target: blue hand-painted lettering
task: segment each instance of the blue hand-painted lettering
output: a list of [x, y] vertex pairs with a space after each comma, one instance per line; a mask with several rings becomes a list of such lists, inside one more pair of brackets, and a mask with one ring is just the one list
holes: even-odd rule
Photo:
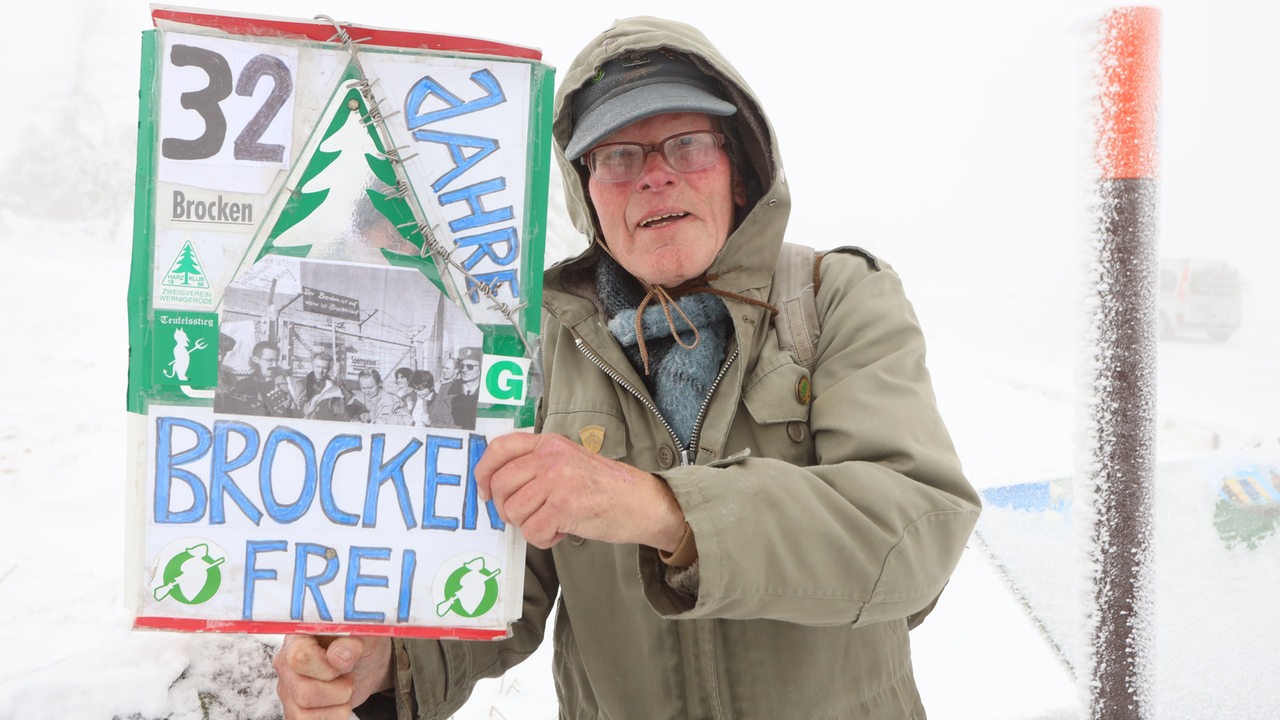
[[362, 525], [366, 527], [376, 527], [379, 491], [382, 485], [389, 480], [394, 488], [398, 504], [407, 529], [413, 529], [415, 525], [414, 515], [404, 474], [404, 466], [407, 461], [423, 444], [415, 438], [387, 463], [381, 463], [385, 441], [385, 435], [376, 434], [371, 437], [371, 450], [368, 480]]
[[[264, 514], [256, 508], [231, 477], [232, 471], [245, 467], [256, 459], [259, 446], [257, 432], [246, 423], [228, 421], [215, 424], [213, 435], [213, 451], [214, 461], [211, 473], [209, 518], [210, 524], [225, 524], [224, 496], [229, 495], [237, 507], [257, 526]], [[233, 432], [243, 440], [243, 450], [234, 458], [228, 458], [229, 436]]]
[[[283, 524], [292, 523], [305, 515], [310, 507], [316, 493], [317, 477], [315, 448], [308, 437], [300, 432], [286, 427], [275, 428], [268, 436], [259, 469], [259, 483], [261, 495], [267, 513], [275, 522]], [[297, 500], [289, 504], [280, 503], [275, 496], [272, 471], [276, 455], [282, 443], [296, 448], [303, 454], [303, 485]]]
[[397, 621], [403, 623], [409, 620], [411, 610], [413, 581], [416, 569], [416, 551], [407, 548], [403, 553], [401, 566], [400, 589], [397, 606]]
[[[153, 519], [157, 524], [186, 523], [196, 522], [206, 514], [207, 491], [203, 482], [193, 473], [179, 466], [196, 461], [208, 452], [211, 445], [209, 430], [199, 423], [181, 418], [162, 417], [157, 419], [156, 468], [153, 501]], [[170, 508], [172, 484], [174, 478], [186, 485], [193, 496], [191, 508], [174, 513]], [[175, 455], [172, 450], [174, 433], [178, 428], [194, 433], [196, 442], [194, 446]]]
[[278, 576], [277, 571], [271, 568], [258, 568], [257, 563], [259, 554], [271, 552], [283, 552], [287, 550], [287, 542], [282, 540], [255, 541], [251, 540], [246, 543], [245, 573], [242, 606], [242, 620], [252, 620], [256, 585], [257, 580], [276, 580]]
[[383, 547], [373, 548], [353, 546], [349, 549], [348, 567], [344, 597], [344, 620], [350, 622], [384, 622], [385, 613], [378, 611], [361, 611], [355, 608], [355, 597], [357, 589], [361, 587], [375, 587], [384, 588], [388, 587], [388, 577], [380, 575], [367, 575], [362, 573], [362, 563], [365, 559], [378, 560], [390, 560], [390, 548]]
[[[516, 259], [518, 247], [518, 239], [514, 228], [504, 228], [499, 230], [492, 231], [457, 239], [456, 244], [459, 248], [464, 247], [474, 247], [474, 251], [462, 263], [463, 267], [469, 271], [473, 271], [483, 259], [488, 258], [498, 265], [504, 266], [509, 264]], [[504, 246], [506, 251], [501, 250]]]
[[[384, 488], [389, 485], [407, 529], [474, 530], [476, 510], [474, 468], [485, 448], [484, 436], [471, 434], [466, 440], [447, 435], [412, 437], [390, 458], [385, 433], [369, 435], [368, 451], [361, 436], [341, 433], [328, 440], [321, 453], [308, 435], [292, 427], [278, 424], [263, 436], [261, 430], [248, 422], [217, 419], [211, 429], [193, 419], [163, 416], [156, 419], [154, 504], [153, 519], [158, 524], [228, 524], [227, 510], [231, 505], [256, 526], [267, 520], [280, 525], [293, 523], [314, 512], [316, 504], [324, 517], [337, 526], [376, 528], [379, 498]], [[451, 515], [440, 511], [441, 487], [464, 485], [459, 511]], [[338, 506], [338, 497], [353, 498], [352, 487], [358, 487], [364, 498], [361, 515]], [[440, 470], [460, 460], [448, 453], [465, 452], [466, 478]], [[286, 454], [297, 454], [289, 464], [288, 478], [277, 480], [276, 462]], [[505, 528], [489, 503], [490, 527], [499, 530]], [[287, 487], [298, 494], [294, 500], [281, 499], [280, 492]], [[415, 497], [409, 487], [421, 479], [421, 497]], [[410, 462], [425, 445], [422, 465]], [[421, 499], [421, 525], [414, 509], [414, 502]], [[339, 461], [347, 456], [344, 475], [338, 472]]]
[[[444, 173], [432, 183], [433, 192], [439, 193], [458, 177], [495, 152], [500, 147], [497, 139], [439, 131], [417, 130], [412, 134], [419, 142], [433, 142], [446, 146], [455, 167]], [[465, 148], [474, 148], [473, 152], [467, 153]]]
[[[506, 191], [506, 177], [500, 174], [480, 175], [481, 180], [472, 183], [467, 179], [476, 176], [483, 161], [502, 152], [500, 139], [430, 127], [436, 123], [497, 107], [507, 101], [500, 82], [488, 69], [481, 69], [471, 74], [469, 79], [485, 93], [467, 101], [431, 76], [423, 77], [412, 87], [406, 97], [406, 126], [417, 142], [437, 144], [447, 151], [449, 166], [443, 167], [431, 186], [441, 209], [456, 202], [466, 202], [468, 213], [449, 222], [449, 229], [455, 233], [484, 229], [483, 233], [452, 240], [455, 247], [469, 246], [477, 248], [462, 264], [464, 269], [473, 275], [478, 272], [497, 275], [519, 259], [520, 241], [517, 229], [511, 224], [516, 218], [511, 204], [492, 210], [484, 209], [482, 196]], [[513, 299], [519, 299], [519, 286], [514, 280], [515, 271], [505, 271], [511, 273], [513, 279], [505, 284]], [[476, 283], [469, 281], [469, 300], [474, 304], [481, 302]], [[448, 189], [460, 180], [471, 184], [455, 190]], [[487, 286], [494, 291], [504, 288], [503, 283], [492, 283]], [[505, 252], [497, 252], [497, 244], [505, 245]]]
[[440, 485], [449, 485], [456, 486], [462, 484], [460, 475], [437, 472], [438, 458], [441, 449], [461, 449], [462, 439], [442, 437], [428, 438], [426, 453], [427, 470], [424, 485], [424, 502], [422, 524], [423, 529], [437, 529], [455, 531], [459, 528], [459, 521], [452, 517], [441, 518], [435, 514], [437, 493]]
[[[334, 621], [329, 602], [342, 599], [344, 622], [384, 623], [386, 615], [383, 611], [361, 611], [356, 604], [357, 591], [361, 588], [391, 588], [389, 575], [370, 572], [374, 561], [391, 561], [392, 550], [387, 547], [350, 546], [347, 556], [345, 575], [341, 584], [334, 582], [343, 571], [339, 557], [333, 548], [318, 543], [300, 542], [294, 545], [292, 563], [282, 557], [274, 562], [269, 558], [272, 553], [289, 553], [289, 542], [282, 540], [250, 541], [246, 543], [244, 587], [242, 602], [242, 620], [255, 620], [257, 590], [259, 583], [279, 581], [279, 570], [291, 571], [289, 606], [289, 618], [294, 621], [308, 621], [307, 600], [316, 608], [314, 618], [326, 622]], [[400, 556], [399, 586], [395, 589], [397, 622], [408, 622], [411, 618], [413, 586], [417, 563], [416, 551], [406, 548]]]
[[466, 291], [470, 296], [473, 303], [479, 302], [479, 287], [482, 283], [488, 288], [493, 291], [505, 284], [510, 286], [513, 297], [519, 297], [517, 272], [513, 270], [502, 270], [489, 273], [477, 273], [467, 279]]
[[[332, 549], [323, 545], [303, 542], [296, 544], [293, 584], [291, 597], [290, 618], [296, 621], [303, 619], [303, 607], [305, 599], [305, 593], [309, 591], [320, 619], [331, 622], [332, 618], [320, 586], [330, 583], [337, 575], [340, 563]], [[322, 571], [315, 575], [308, 575], [309, 557], [320, 557], [323, 563]]]
[[[474, 475], [474, 469], [487, 447], [487, 442], [484, 436], [473, 434], [469, 436], [468, 449], [468, 479], [464, 504], [464, 529], [471, 530], [476, 529], [477, 503], [477, 486]], [[496, 506], [491, 501], [486, 504], [487, 511], [491, 526], [497, 529], [501, 529], [505, 527], [496, 510]]]
[[493, 210], [485, 210], [481, 198], [485, 195], [505, 190], [506, 185], [504, 178], [496, 178], [441, 194], [438, 198], [443, 206], [464, 200], [469, 210], [468, 214], [449, 222], [449, 228], [455, 232], [469, 230], [511, 220], [514, 216], [513, 209], [509, 206]]
[[[419, 128], [441, 120], [474, 112], [496, 106], [506, 101], [501, 85], [489, 69], [481, 69], [471, 74], [470, 79], [486, 93], [483, 97], [464, 102], [460, 97], [449, 91], [430, 76], [422, 78], [412, 87], [406, 101], [406, 117], [410, 129]], [[422, 112], [422, 107], [430, 96], [435, 96], [445, 103], [445, 107], [437, 110]]]
[[341, 435], [334, 438], [327, 444], [321, 461], [319, 477], [319, 488], [322, 507], [327, 518], [339, 525], [356, 526], [360, 516], [340, 510], [333, 496], [333, 481], [336, 464], [339, 457], [346, 453], [360, 450], [362, 446], [361, 438], [353, 435]]

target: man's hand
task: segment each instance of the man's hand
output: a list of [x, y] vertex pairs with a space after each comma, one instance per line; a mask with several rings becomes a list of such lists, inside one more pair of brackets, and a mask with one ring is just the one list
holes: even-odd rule
[[569, 534], [614, 543], [638, 543], [669, 552], [676, 550], [684, 531], [685, 517], [669, 487], [657, 476], [597, 455], [559, 435], [514, 432], [493, 439], [474, 470], [481, 499], [492, 499], [501, 519], [519, 527], [528, 543], [548, 549]]
[[349, 720], [353, 707], [360, 706], [371, 694], [392, 687], [391, 641], [387, 638], [365, 637], [341, 637], [334, 639], [305, 635], [289, 635], [274, 658], [273, 665], [278, 675], [277, 690], [287, 720]]

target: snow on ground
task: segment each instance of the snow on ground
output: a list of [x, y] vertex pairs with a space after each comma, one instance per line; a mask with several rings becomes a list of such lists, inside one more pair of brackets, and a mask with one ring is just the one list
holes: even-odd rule
[[[844, 10], [815, 27], [811, 11], [778, 18], [778, 49], [798, 41], [814, 67], [851, 69], [859, 113], [814, 112], [797, 65], [758, 51], [758, 32], [742, 32], [717, 9], [662, 2], [585, 4], [543, 33], [527, 2], [493, 15], [491, 34], [456, 9], [387, 2], [351, 20], [490, 37], [544, 47], [551, 63], [565, 65], [579, 44], [614, 17], [645, 12], [685, 18], [707, 29], [775, 109], [796, 199], [794, 238], [820, 245], [863, 244], [899, 268], [926, 330], [939, 400], [972, 481], [983, 488], [1068, 476], [1077, 462], [1081, 307], [1078, 272], [1084, 210], [1080, 188], [1083, 39], [1102, 2], [1033, 4], [993, 0]], [[22, 68], [38, 57], [48, 113], [8, 113], [0, 143], [7, 174], [0, 182], [0, 333], [8, 350], [0, 358], [0, 545], [0, 719], [270, 717], [276, 711], [266, 661], [275, 638], [133, 632], [122, 599], [125, 443], [126, 292], [138, 32], [147, 27], [146, 4], [78, 0], [61, 12], [62, 34], [27, 32], [3, 45], [5, 65]], [[1277, 54], [1264, 34], [1280, 13], [1275, 5], [1239, 0], [1212, 5], [1172, 0], [1156, 4], [1166, 9], [1161, 243], [1170, 253], [1220, 256], [1239, 266], [1246, 280], [1245, 326], [1224, 345], [1193, 339], [1160, 343], [1160, 458], [1192, 462], [1212, 452], [1275, 444], [1280, 432], [1280, 317], [1276, 229], [1266, 210], [1277, 193]], [[918, 680], [934, 720], [1073, 720], [1082, 717], [1079, 687], [1054, 649], [1053, 627], [1077, 625], [1079, 567], [1054, 534], [1065, 519], [988, 510], [981, 529], [988, 543], [972, 542], [935, 614], [912, 635]], [[1168, 677], [1198, 678], [1160, 696], [1160, 718], [1265, 717], [1272, 690], [1257, 690], [1280, 661], [1274, 610], [1278, 540], [1228, 550], [1214, 533], [1203, 484], [1159, 500], [1176, 521], [1156, 531], [1168, 558], [1189, 572], [1156, 587], [1179, 602], [1158, 606], [1156, 649]], [[546, 648], [504, 679], [484, 682], [459, 718], [553, 718], [555, 707]], [[1017, 594], [1005, 581], [1020, 559], [1006, 549], [999, 569], [987, 554], [1003, 533], [1025, 551]], [[282, 0], [255, 10], [307, 18], [326, 9]], [[831, 207], [842, 208], [837, 234], [831, 233]]]
[[[0, 549], [1, 642], [20, 651], [0, 657], [0, 718], [201, 717], [200, 707], [215, 706], [209, 717], [271, 717], [275, 703], [266, 661], [275, 638], [203, 636], [131, 631], [122, 599], [124, 451], [123, 396], [127, 351], [124, 304], [128, 238], [122, 230], [109, 236], [102, 225], [27, 220], [0, 215], [8, 242], [0, 272], [0, 305], [16, 309], [5, 316], [4, 336], [17, 340], [18, 351], [4, 355], [5, 405], [13, 410], [0, 419]], [[1025, 526], [1017, 535], [1029, 564], [1062, 585], [1038, 585], [1029, 592], [1051, 598], [1038, 603], [1042, 618], [1031, 617], [975, 538], [934, 616], [913, 635], [919, 680], [932, 717], [981, 720], [1062, 720], [1079, 717], [1076, 685], [1039, 622], [1071, 623], [1079, 611], [1071, 581], [1078, 576], [1062, 556], [1062, 536], [1053, 534], [1054, 517], [1006, 516], [989, 507], [983, 528], [995, 533], [1018, 521]], [[1005, 306], [999, 295], [964, 303], [965, 313], [944, 301], [964, 296], [945, 290], [913, 293], [923, 313], [940, 328], [931, 338], [939, 398], [975, 484], [988, 487], [1059, 476], [1070, 469], [1074, 427], [1069, 350], [1016, 332], [997, 344], [987, 335], [984, 344], [999, 361], [975, 362], [968, 351], [983, 316], [977, 306]], [[1193, 603], [1182, 603], [1185, 619], [1160, 618], [1200, 642], [1214, 641], [1214, 631], [1269, 627], [1249, 587], [1273, 598], [1275, 590], [1258, 584], [1278, 543], [1251, 553], [1226, 551], [1212, 535], [1208, 505], [1193, 494], [1167, 496], [1201, 529], [1192, 535], [1163, 533], [1174, 540], [1198, 542], [1195, 558], [1210, 547], [1219, 566], [1208, 589], [1185, 577]], [[545, 649], [506, 678], [484, 682], [458, 718], [555, 717], [555, 701], [549, 678], [550, 655]], [[74, 301], [32, 302], [48, 284], [40, 268], [49, 255], [37, 238], [52, 236], [75, 250], [74, 260], [63, 263], [56, 283]], [[1233, 641], [1245, 666], [1263, 666], [1275, 656], [1262, 633]], [[1219, 661], [1224, 689], [1251, 676], [1236, 665]], [[1242, 345], [1275, 341], [1253, 324], [1238, 339]], [[1187, 648], [1165, 632], [1159, 640], [1165, 652], [1184, 659]], [[1204, 344], [1160, 345], [1171, 360]], [[1280, 394], [1276, 386], [1251, 383], [1252, 390], [1274, 401]], [[1227, 702], [1234, 695], [1209, 691], [1225, 708], [1253, 707]], [[1183, 415], [1209, 417], [1219, 410], [1177, 408]], [[1246, 589], [1245, 597], [1231, 601], [1222, 584]], [[1246, 424], [1243, 408], [1236, 408], [1236, 422]], [[908, 291], [922, 289], [908, 276]]]
[[[20, 352], [5, 355], [4, 375], [16, 380], [4, 389], [5, 405], [15, 410], [0, 418], [0, 505], [7, 515], [0, 529], [0, 609], [0, 644], [18, 650], [0, 656], [0, 718], [200, 718], [200, 706], [215, 702], [208, 693], [220, 688], [217, 703], [232, 706], [231, 715], [216, 707], [210, 717], [266, 718], [274, 711], [274, 686], [247, 670], [269, 671], [263, 646], [277, 638], [201, 636], [130, 630], [130, 615], [122, 605], [125, 443], [123, 397], [127, 352], [124, 303], [128, 237], [104, 235], [100, 227], [0, 217], [8, 237], [34, 239], [50, 231], [78, 251], [57, 280], [83, 301], [44, 303], [36, 311], [31, 300], [45, 284], [38, 269], [46, 257], [44, 246], [34, 242], [7, 243], [0, 271], [0, 304], [25, 310], [6, 315], [4, 336], [21, 339]], [[1075, 686], [982, 554], [970, 549], [937, 611], [915, 635], [919, 681], [936, 718], [1024, 719], [1073, 718]], [[483, 683], [459, 718], [551, 718], [556, 715], [547, 647], [506, 678]]]

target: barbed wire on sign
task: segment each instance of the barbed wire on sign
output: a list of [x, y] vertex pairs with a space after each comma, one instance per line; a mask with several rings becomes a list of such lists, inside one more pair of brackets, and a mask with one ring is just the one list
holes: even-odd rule
[[461, 294], [456, 299], [460, 304], [467, 293], [477, 293], [490, 302], [485, 308], [500, 314], [513, 327], [528, 359], [535, 359], [534, 349], [529, 342], [518, 316], [527, 306], [527, 302], [511, 306], [498, 297], [496, 287], [475, 277], [462, 263], [453, 258], [452, 252], [441, 244], [433, 229], [425, 220], [426, 215], [416, 195], [411, 190], [404, 164], [418, 156], [418, 152], [403, 158], [401, 152], [405, 146], [393, 146], [387, 120], [400, 112], [383, 113], [381, 107], [382, 99], [376, 98], [373, 88], [378, 81], [369, 79], [360, 61], [356, 45], [369, 41], [370, 37], [353, 39], [345, 27], [327, 15], [316, 15], [315, 19], [333, 24], [335, 31], [329, 42], [336, 41], [344, 47], [358, 76], [356, 86], [366, 99], [368, 111], [360, 121], [378, 133], [384, 145], [390, 149], [380, 153], [391, 163], [397, 179], [394, 195], [405, 199], [414, 220], [397, 226], [398, 231], [414, 225], [423, 240], [420, 257], [430, 257], [438, 267], [447, 267], [467, 281], [467, 290], [452, 289]]

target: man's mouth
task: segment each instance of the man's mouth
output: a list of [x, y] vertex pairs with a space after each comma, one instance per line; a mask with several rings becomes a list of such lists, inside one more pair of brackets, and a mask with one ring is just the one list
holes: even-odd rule
[[661, 226], [687, 217], [688, 213], [669, 213], [647, 218], [639, 223], [639, 227], [644, 228], [652, 228]]

